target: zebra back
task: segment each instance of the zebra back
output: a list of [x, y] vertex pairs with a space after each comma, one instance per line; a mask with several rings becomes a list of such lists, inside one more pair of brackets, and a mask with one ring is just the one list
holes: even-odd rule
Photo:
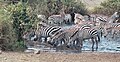
[[50, 37], [58, 34], [62, 29], [61, 27], [55, 26], [50, 26], [42, 28], [39, 30], [41, 35], [46, 37], [49, 36], [50, 36]]

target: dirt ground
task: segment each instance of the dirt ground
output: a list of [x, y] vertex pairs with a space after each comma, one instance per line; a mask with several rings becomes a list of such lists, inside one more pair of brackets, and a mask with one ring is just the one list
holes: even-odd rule
[[45, 52], [41, 52], [40, 54], [26, 53], [21, 52], [23, 53], [19, 52], [2, 52], [4, 53], [0, 54], [0, 62], [120, 62], [120, 53], [101, 53], [95, 52], [94, 53], [92, 52], [93, 53], [89, 52], [85, 53], [87, 52], [81, 53], [73, 53], [75, 54], [71, 53], [68, 54], [64, 53], [55, 53]]

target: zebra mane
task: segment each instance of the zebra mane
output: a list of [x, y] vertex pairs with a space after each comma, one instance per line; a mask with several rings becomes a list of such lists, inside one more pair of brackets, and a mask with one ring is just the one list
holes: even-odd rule
[[70, 40], [79, 30], [78, 28], [72, 36], [70, 36]]
[[100, 17], [98, 17], [99, 20], [103, 22], [107, 22], [104, 18]]

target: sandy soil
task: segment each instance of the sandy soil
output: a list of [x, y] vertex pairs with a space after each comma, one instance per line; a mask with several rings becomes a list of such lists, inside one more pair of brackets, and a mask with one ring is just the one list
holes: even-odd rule
[[39, 54], [27, 53], [13, 52], [2, 52], [4, 53], [0, 54], [0, 62], [120, 62], [120, 53], [98, 53], [96, 52], [92, 53], [94, 52], [90, 53], [91, 52], [87, 53], [77, 53], [79, 54], [75, 53], [74, 54], [72, 53], [68, 54], [62, 53], [56, 53], [42, 52]]

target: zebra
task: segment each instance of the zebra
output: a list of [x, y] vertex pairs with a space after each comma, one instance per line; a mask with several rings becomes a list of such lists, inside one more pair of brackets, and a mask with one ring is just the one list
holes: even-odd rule
[[47, 19], [45, 15], [43, 15], [39, 14], [38, 16], [37, 14], [37, 18], [41, 20], [43, 22], [47, 23]]
[[[119, 29], [116, 29], [120, 27], [120, 23], [107, 23], [109, 22], [105, 19], [101, 17], [96, 18], [100, 21], [99, 24], [100, 22], [99, 26], [102, 26], [104, 29], [104, 37], [106, 37], [110, 32], [112, 34], [112, 38], [114, 38], [115, 32], [119, 32]], [[116, 18], [113, 18], [112, 21], [116, 21], [114, 19]]]
[[74, 24], [78, 24], [82, 22], [83, 21], [85, 21], [83, 16], [81, 14], [75, 13], [74, 22]]
[[[42, 27], [36, 31], [37, 36], [38, 34], [39, 40], [39, 42], [40, 40], [42, 44], [43, 43], [48, 42], [51, 38], [51, 37], [56, 35], [63, 31], [63, 28], [58, 26], [44, 26], [46, 27]], [[44, 40], [45, 41], [42, 40], [43, 38]]]
[[64, 17], [60, 15], [50, 15], [52, 16], [48, 17], [48, 24], [53, 25], [53, 24], [56, 25], [54, 24], [58, 25], [62, 25], [64, 22]]
[[97, 23], [95, 24], [98, 25], [102, 23], [104, 24], [105, 23], [113, 23], [118, 21], [116, 21], [120, 16], [120, 12], [114, 12], [114, 14], [109, 17], [107, 16], [101, 15], [97, 15], [97, 14], [93, 16], [91, 15], [90, 19], [91, 18], [93, 17], [94, 18], [93, 21]]
[[[81, 44], [82, 45], [84, 40], [89, 39], [91, 39], [93, 44], [92, 45], [92, 51], [94, 51], [94, 45], [96, 42], [96, 52], [98, 48], [98, 42], [100, 42], [100, 34], [101, 30], [100, 32], [96, 27], [97, 26], [87, 29], [81, 30], [79, 28], [79, 30], [75, 37], [77, 37]], [[69, 42], [73, 41], [75, 39], [71, 39]]]
[[[58, 34], [64, 30], [62, 27], [59, 27], [59, 26], [50, 26], [45, 23], [45, 24], [41, 23], [38, 24], [38, 28], [36, 30], [34, 30], [33, 31], [32, 30], [24, 35], [23, 38], [27, 38], [27, 40], [31, 40], [32, 41], [37, 39], [37, 41], [39, 41], [40, 43], [43, 43], [43, 44], [47, 42], [51, 39], [51, 37], [56, 35]], [[32, 34], [32, 36], [30, 36]], [[33, 33], [33, 34], [32, 33]]]
[[75, 18], [74, 23], [77, 24], [89, 24], [95, 26], [96, 26], [96, 21], [91, 19], [92, 17], [89, 15], [85, 15], [83, 16], [79, 14], [75, 14], [75, 16], [74, 20]]
[[[103, 32], [101, 28], [102, 27], [96, 26], [93, 27], [88, 29], [80, 30], [78, 32], [79, 41], [83, 42], [83, 41], [88, 39], [90, 41], [91, 38], [92, 42], [92, 51], [94, 51], [94, 45], [96, 42], [96, 52], [98, 48], [98, 41], [99, 43], [102, 35], [102, 31]], [[83, 44], [83, 43], [82, 42], [82, 44]]]
[[115, 34], [116, 33], [120, 32], [118, 31], [119, 29], [118, 28], [120, 27], [120, 23], [106, 23], [104, 26], [105, 32], [104, 37], [106, 37], [110, 32], [112, 36], [113, 39]]

